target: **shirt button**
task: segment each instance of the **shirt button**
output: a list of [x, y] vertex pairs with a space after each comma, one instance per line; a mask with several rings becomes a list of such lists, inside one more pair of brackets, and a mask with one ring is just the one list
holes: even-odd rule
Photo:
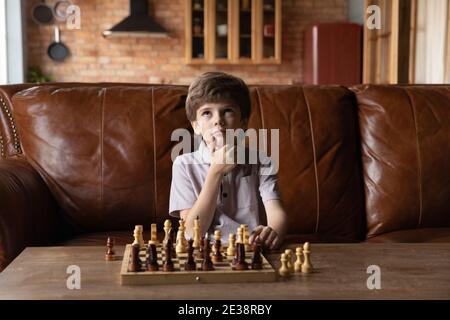
[[227, 197], [227, 193], [223, 193], [223, 197], [226, 198]]

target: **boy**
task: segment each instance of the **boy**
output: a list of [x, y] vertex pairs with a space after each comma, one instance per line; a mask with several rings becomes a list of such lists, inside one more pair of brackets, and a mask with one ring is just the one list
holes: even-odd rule
[[[252, 233], [249, 239], [251, 244], [257, 239], [267, 249], [277, 249], [282, 242], [287, 228], [287, 216], [281, 204], [276, 175], [262, 174], [260, 163], [250, 164], [237, 164], [235, 155], [237, 147], [234, 142], [225, 141], [226, 130], [246, 129], [250, 114], [250, 96], [248, 88], [242, 80], [234, 76], [218, 72], [207, 72], [198, 78], [190, 85], [186, 102], [186, 114], [196, 134], [203, 138], [197, 151], [179, 156], [174, 160], [170, 196], [169, 215], [186, 220], [186, 236], [193, 236], [194, 220], [199, 217], [201, 235], [206, 232], [213, 233], [217, 228], [222, 231], [222, 242], [227, 244], [229, 233], [235, 233], [240, 224], [247, 224]], [[263, 202], [267, 218], [267, 226], [260, 224], [259, 205]]]

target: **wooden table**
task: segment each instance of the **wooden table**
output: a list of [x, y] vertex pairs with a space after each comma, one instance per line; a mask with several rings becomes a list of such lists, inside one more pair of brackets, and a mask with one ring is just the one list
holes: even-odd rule
[[[166, 285], [150, 286], [121, 286], [119, 274], [121, 261], [108, 262], [104, 260], [105, 247], [31, 247], [24, 250], [0, 275], [0, 299], [234, 299], [250, 299], [254, 300], [276, 299], [450, 299], [450, 244], [361, 244], [312, 244], [312, 262], [315, 268], [315, 273], [296, 276], [287, 280], [281, 279], [275, 283]], [[67, 290], [66, 281], [69, 276], [66, 272], [69, 265], [78, 265], [81, 269], [81, 290]], [[368, 276], [367, 268], [371, 265], [378, 265], [381, 271], [381, 289], [368, 290], [367, 285]], [[269, 254], [268, 259], [276, 268], [280, 267], [279, 254]], [[115, 247], [118, 255], [123, 254], [123, 247]]]

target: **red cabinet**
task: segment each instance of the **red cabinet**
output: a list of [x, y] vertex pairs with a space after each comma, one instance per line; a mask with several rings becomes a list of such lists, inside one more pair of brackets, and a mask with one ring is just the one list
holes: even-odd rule
[[361, 83], [362, 75], [362, 26], [354, 23], [319, 23], [308, 26], [305, 31], [304, 38], [304, 48], [303, 81], [306, 84], [329, 84], [352, 85]]

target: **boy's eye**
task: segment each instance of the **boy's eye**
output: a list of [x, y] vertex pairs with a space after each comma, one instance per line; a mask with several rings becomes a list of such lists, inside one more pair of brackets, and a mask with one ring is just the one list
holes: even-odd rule
[[203, 116], [207, 116], [211, 114], [210, 113], [209, 111], [203, 111], [201, 115]]
[[226, 108], [225, 113], [231, 113], [229, 112], [234, 113], [234, 110], [230, 108], [231, 109], [227, 109]]

